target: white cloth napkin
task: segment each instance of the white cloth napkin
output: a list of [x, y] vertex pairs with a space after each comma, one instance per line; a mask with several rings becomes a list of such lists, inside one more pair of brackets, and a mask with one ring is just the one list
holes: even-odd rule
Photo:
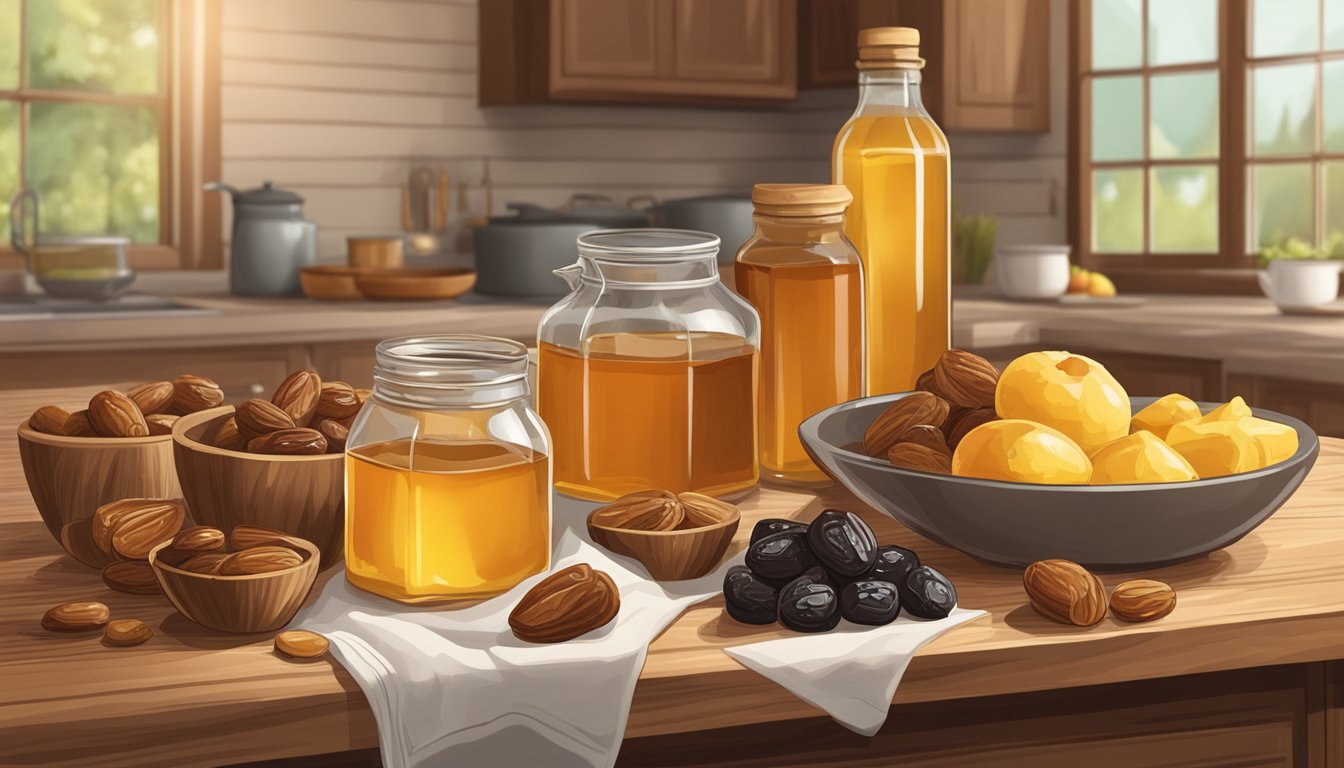
[[331, 579], [313, 604], [303, 610], [290, 625], [324, 634], [331, 642], [332, 652], [362, 687], [377, 720], [383, 764], [389, 768], [548, 766], [558, 768], [613, 765], [623, 738], [632, 694], [650, 642], [690, 605], [719, 593], [727, 563], [702, 579], [660, 584], [651, 580], [635, 560], [615, 558], [586, 541], [584, 520], [594, 505], [557, 497], [555, 508], [556, 543], [552, 559], [555, 571], [582, 561], [611, 575], [621, 594], [621, 610], [613, 624], [565, 644], [535, 645], [518, 640], [507, 626], [507, 616], [526, 591], [545, 575], [534, 576], [502, 596], [462, 609], [414, 608], [384, 600], [349, 586], [341, 573]]
[[880, 627], [867, 627], [844, 622], [832, 632], [797, 636], [725, 648], [725, 652], [740, 663], [772, 680], [805, 701], [825, 711], [847, 728], [865, 736], [874, 736], [885, 722], [893, 696], [911, 659], [919, 649], [945, 632], [984, 615], [984, 611], [957, 608], [946, 619], [931, 621], [901, 617], [891, 624]]

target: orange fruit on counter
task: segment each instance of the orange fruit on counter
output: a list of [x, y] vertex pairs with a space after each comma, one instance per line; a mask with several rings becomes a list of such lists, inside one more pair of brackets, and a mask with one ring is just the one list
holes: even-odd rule
[[1173, 426], [1168, 434], [1167, 443], [1186, 459], [1201, 478], [1217, 477], [1255, 470], [1267, 465], [1266, 452], [1242, 423], [1245, 419], [1234, 421], [1186, 421]]
[[983, 424], [968, 432], [958, 445], [952, 459], [952, 475], [1013, 482], [1051, 484], [1086, 484], [1092, 475], [1092, 465], [1083, 450], [1065, 434], [1048, 426], [1020, 419], [1004, 419]]
[[1197, 404], [1185, 395], [1172, 393], [1158, 399], [1135, 414], [1132, 419], [1131, 426], [1134, 431], [1145, 430], [1164, 440], [1172, 426], [1183, 421], [1201, 418], [1201, 412]]
[[1299, 438], [1296, 430], [1288, 425], [1256, 417], [1247, 417], [1239, 420], [1237, 424], [1258, 443], [1264, 455], [1265, 466], [1276, 464], [1289, 458], [1296, 453], [1299, 446]]
[[1089, 456], [1093, 467], [1090, 482], [1094, 485], [1140, 483], [1182, 482], [1198, 479], [1196, 472], [1189, 462], [1160, 438], [1148, 430], [1140, 430], [1105, 445]]
[[997, 414], [1003, 419], [1033, 421], [1063, 433], [1085, 451], [1094, 450], [1129, 433], [1131, 417], [1130, 400], [1123, 388], [1103, 366], [1090, 358], [1061, 351], [1045, 351], [1026, 354], [1011, 362], [1000, 375], [995, 396]]

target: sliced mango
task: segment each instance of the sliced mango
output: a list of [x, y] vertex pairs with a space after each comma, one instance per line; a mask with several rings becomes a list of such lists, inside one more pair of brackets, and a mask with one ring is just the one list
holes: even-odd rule
[[1111, 442], [1099, 449], [1090, 456], [1093, 467], [1090, 483], [1094, 485], [1137, 483], [1183, 482], [1197, 479], [1196, 471], [1185, 458], [1149, 430], [1141, 430]]
[[1203, 421], [1207, 422], [1226, 421], [1233, 422], [1239, 419], [1253, 416], [1251, 410], [1242, 397], [1236, 396], [1226, 403], [1215, 408], [1203, 417]]
[[1265, 466], [1276, 464], [1289, 458], [1296, 453], [1299, 446], [1297, 430], [1284, 424], [1256, 417], [1247, 417], [1237, 422], [1241, 429], [1250, 435], [1260, 446], [1265, 456]]
[[1183, 421], [1201, 418], [1201, 413], [1196, 402], [1182, 394], [1173, 393], [1158, 399], [1135, 414], [1131, 421], [1132, 431], [1146, 430], [1161, 439], [1165, 440], [1172, 426]]
[[1241, 421], [1211, 421], [1202, 420], [1182, 422], [1173, 426], [1168, 434], [1167, 443], [1187, 460], [1201, 478], [1209, 478], [1250, 471], [1266, 466], [1266, 454], [1260, 443], [1242, 426]]

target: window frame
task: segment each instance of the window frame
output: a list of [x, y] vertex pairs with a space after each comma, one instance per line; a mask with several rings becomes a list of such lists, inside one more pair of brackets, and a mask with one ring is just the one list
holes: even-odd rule
[[[20, 104], [20, 184], [26, 159], [27, 119], [29, 107], [33, 101], [150, 106], [156, 108], [159, 143], [159, 243], [132, 245], [128, 255], [130, 266], [138, 270], [221, 269], [224, 263], [221, 207], [203, 204], [202, 184], [219, 178], [221, 162], [220, 143], [220, 40], [222, 0], [161, 0], [159, 28], [167, 32], [160, 48], [159, 91], [154, 94], [130, 94], [32, 89], [26, 87], [26, 4], [39, 0], [24, 0], [20, 3], [19, 86], [17, 90], [0, 90], [0, 99]], [[7, 231], [0, 240], [0, 268], [26, 268], [26, 257], [11, 247]]]

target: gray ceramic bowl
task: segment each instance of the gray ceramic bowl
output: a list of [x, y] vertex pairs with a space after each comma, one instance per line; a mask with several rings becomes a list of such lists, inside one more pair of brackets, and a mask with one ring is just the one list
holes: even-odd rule
[[[908, 471], [860, 453], [859, 446], [868, 424], [903, 393], [851, 401], [818, 413], [799, 426], [803, 444], [819, 466], [864, 501], [926, 537], [993, 564], [1021, 567], [1045, 558], [1065, 558], [1099, 570], [1128, 570], [1169, 564], [1227, 546], [1245, 536], [1281, 506], [1303, 481], [1320, 451], [1317, 435], [1303, 422], [1276, 412], [1254, 409], [1256, 416], [1289, 425], [1298, 431], [1299, 448], [1290, 459], [1260, 470], [1236, 475], [1182, 483], [1098, 486], [1022, 484]], [[1136, 412], [1155, 399], [1134, 397], [1131, 404]], [[1201, 404], [1205, 412], [1214, 406]]]

